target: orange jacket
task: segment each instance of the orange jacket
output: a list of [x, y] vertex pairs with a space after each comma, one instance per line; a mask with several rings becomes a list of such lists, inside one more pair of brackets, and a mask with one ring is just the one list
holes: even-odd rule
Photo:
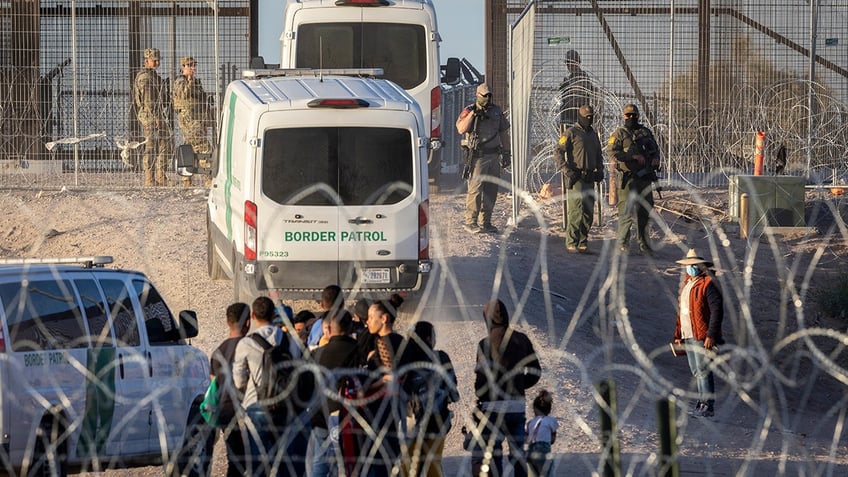
[[[699, 280], [691, 289], [689, 299], [689, 309], [694, 337], [697, 341], [702, 341], [709, 336], [716, 344], [722, 344], [723, 298], [720, 290], [712, 275], [702, 274], [695, 277], [686, 276], [681, 285], [681, 291], [692, 280]], [[674, 340], [681, 340], [681, 330], [680, 315], [678, 311]]]

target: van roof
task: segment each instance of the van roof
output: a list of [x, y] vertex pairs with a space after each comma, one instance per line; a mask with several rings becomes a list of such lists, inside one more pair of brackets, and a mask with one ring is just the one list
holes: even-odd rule
[[[378, 5], [373, 7], [378, 8], [384, 6], [398, 8], [410, 8], [421, 9], [422, 5], [428, 5], [432, 6], [432, 0], [394, 0], [386, 5]], [[349, 7], [362, 6], [352, 2], [348, 5], [337, 5], [337, 0], [296, 0], [296, 3], [301, 3], [306, 8], [332, 6]], [[370, 4], [368, 7], [372, 7]]]
[[388, 80], [342, 76], [272, 76], [259, 76], [255, 79], [243, 79], [231, 83], [231, 88], [245, 90], [260, 103], [287, 109], [308, 109], [315, 100], [365, 100], [369, 109], [382, 109], [407, 111], [418, 106], [414, 99], [398, 85]]
[[87, 271], [93, 270], [144, 275], [140, 272], [115, 268], [105, 268], [105, 265], [113, 263], [113, 258], [109, 256], [86, 256], [81, 257], [37, 258], [12, 258], [0, 259], [0, 277], [19, 277], [25, 275], [43, 273], [61, 273]]

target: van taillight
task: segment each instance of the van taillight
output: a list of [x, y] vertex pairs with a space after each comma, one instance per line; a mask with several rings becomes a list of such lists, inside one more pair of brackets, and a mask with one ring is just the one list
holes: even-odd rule
[[431, 131], [430, 138], [441, 138], [441, 109], [442, 91], [440, 86], [437, 86], [431, 90]]
[[311, 108], [322, 108], [345, 109], [367, 108], [371, 105], [366, 101], [361, 99], [315, 99], [308, 102], [307, 106]]
[[429, 200], [424, 200], [419, 207], [418, 226], [419, 250], [418, 256], [419, 260], [429, 260]]
[[244, 259], [247, 261], [251, 261], [256, 260], [257, 256], [256, 250], [257, 246], [257, 209], [256, 204], [250, 201], [245, 201], [244, 220], [245, 225], [244, 236]]
[[5, 338], [2, 329], [0, 329], [0, 353], [6, 352], [5, 351]]

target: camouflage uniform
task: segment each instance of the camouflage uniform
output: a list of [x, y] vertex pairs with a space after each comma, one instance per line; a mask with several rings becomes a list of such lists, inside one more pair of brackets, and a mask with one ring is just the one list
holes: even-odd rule
[[[167, 185], [166, 171], [168, 166], [168, 162], [173, 156], [172, 134], [168, 114], [168, 84], [157, 73], [153, 67], [146, 66], [136, 76], [134, 82], [134, 98], [137, 111], [137, 118], [142, 127], [146, 142], [143, 153], [143, 166], [145, 177], [145, 186], [157, 185], [162, 186]], [[150, 48], [145, 51], [145, 59], [159, 60], [159, 50]]]
[[[207, 96], [203, 89], [200, 79], [195, 77], [191, 81], [184, 73], [175, 80], [173, 90], [173, 103], [178, 115], [178, 122], [182, 136], [185, 142], [192, 145], [194, 152], [198, 154], [206, 154], [211, 152], [211, 146], [207, 134], [208, 119]], [[194, 64], [194, 59], [190, 57], [183, 57], [180, 65]]]

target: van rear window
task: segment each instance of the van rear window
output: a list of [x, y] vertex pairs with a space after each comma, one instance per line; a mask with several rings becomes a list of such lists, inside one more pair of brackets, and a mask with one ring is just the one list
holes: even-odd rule
[[315, 128], [288, 128], [267, 130], [264, 135], [262, 162], [262, 192], [271, 200], [284, 205], [363, 205], [394, 204], [409, 196], [413, 190], [413, 154], [411, 133], [407, 130], [395, 128], [321, 127]]
[[320, 23], [300, 25], [297, 34], [296, 68], [382, 68], [385, 72], [383, 78], [393, 81], [406, 90], [411, 89], [425, 82], [427, 74], [427, 44], [424, 26], [411, 24], [377, 23]]

